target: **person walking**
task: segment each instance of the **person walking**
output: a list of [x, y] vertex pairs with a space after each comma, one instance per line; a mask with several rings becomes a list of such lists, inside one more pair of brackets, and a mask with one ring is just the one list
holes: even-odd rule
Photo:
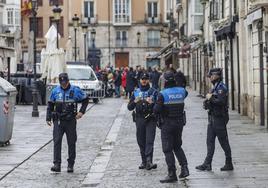
[[127, 74], [126, 81], [126, 90], [127, 94], [125, 95], [129, 96], [129, 98], [131, 97], [135, 88], [136, 84], [135, 72], [134, 71], [132, 67], [131, 66]]
[[213, 85], [213, 89], [206, 95], [206, 99], [204, 102], [203, 108], [208, 111], [208, 116], [207, 139], [207, 155], [204, 162], [200, 165], [195, 168], [202, 171], [212, 171], [212, 161], [215, 149], [215, 141], [216, 137], [217, 137], [222, 148], [225, 154], [225, 165], [219, 170], [224, 171], [231, 171], [234, 169], [232, 161], [231, 148], [229, 142], [227, 130], [227, 124], [229, 120], [228, 107], [228, 90], [226, 86], [222, 81], [222, 69], [218, 68], [214, 68], [209, 71], [208, 76], [210, 80]]
[[[69, 154], [67, 172], [71, 173], [75, 170], [73, 169], [74, 165], [76, 156], [76, 147], [77, 135], [76, 128], [77, 120], [81, 118], [86, 111], [88, 104], [88, 99], [85, 93], [78, 87], [71, 85], [69, 82], [68, 73], [61, 73], [59, 76], [60, 85], [53, 89], [48, 104], [47, 110], [46, 119], [48, 126], [52, 126], [53, 121], [53, 132], [54, 154], [54, 158], [53, 162], [54, 164], [51, 168], [51, 172], [61, 172], [61, 156], [62, 140], [64, 133], [66, 134], [68, 146], [68, 156]], [[77, 113], [77, 103], [83, 103], [80, 109]]]

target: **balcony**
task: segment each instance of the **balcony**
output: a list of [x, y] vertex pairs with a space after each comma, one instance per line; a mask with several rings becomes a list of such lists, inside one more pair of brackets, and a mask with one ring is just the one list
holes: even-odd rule
[[250, 5], [253, 6], [260, 7], [264, 6], [268, 6], [268, 1], [266, 0], [248, 0], [250, 1]]
[[148, 16], [148, 14], [145, 14], [145, 23], [150, 24], [157, 24], [161, 23], [161, 14], [160, 14], [156, 16]]
[[131, 25], [130, 16], [131, 15], [116, 15], [114, 16], [113, 25], [116, 26], [129, 26]]
[[89, 24], [93, 24], [91, 25], [97, 24], [98, 20], [98, 16], [96, 15], [93, 16], [95, 17], [85, 17], [83, 18], [83, 22]]

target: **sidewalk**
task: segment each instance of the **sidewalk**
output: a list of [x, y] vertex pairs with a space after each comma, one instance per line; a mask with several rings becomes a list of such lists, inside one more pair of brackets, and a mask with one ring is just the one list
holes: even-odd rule
[[268, 135], [266, 129], [252, 124], [252, 121], [245, 117], [241, 117], [235, 112], [230, 112], [229, 133], [230, 141], [233, 154], [233, 158], [235, 169], [233, 172], [221, 172], [220, 169], [223, 165], [225, 160], [223, 152], [220, 147], [217, 140], [216, 149], [213, 164], [213, 172], [199, 172], [195, 170], [195, 166], [203, 162], [206, 152], [206, 138], [207, 114], [202, 108], [202, 103], [203, 99], [196, 97], [197, 93], [190, 91], [190, 95], [186, 101], [187, 119], [187, 124], [184, 130], [183, 137], [183, 147], [188, 158], [190, 173], [191, 174], [187, 181], [178, 181], [178, 183], [162, 185], [158, 181], [167, 174], [167, 169], [161, 147], [159, 129], [155, 143], [154, 162], [158, 164], [158, 168], [152, 171], [138, 170], [138, 166], [141, 162], [135, 136], [135, 126], [132, 121], [131, 117], [131, 113], [127, 113], [125, 117], [107, 169], [99, 187], [155, 187], [189, 187], [204, 188], [237, 187], [246, 188], [250, 187], [255, 188], [264, 188], [268, 187]]

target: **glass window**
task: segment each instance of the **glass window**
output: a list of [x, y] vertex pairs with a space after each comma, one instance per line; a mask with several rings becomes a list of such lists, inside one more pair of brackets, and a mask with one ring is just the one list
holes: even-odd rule
[[114, 19], [115, 23], [129, 23], [130, 21], [130, 0], [114, 0]]
[[94, 12], [94, 1], [85, 1], [84, 4], [84, 13], [86, 18], [93, 18], [95, 13]]
[[157, 8], [157, 2], [148, 2], [148, 17], [157, 17], [158, 13]]
[[14, 17], [13, 13], [13, 9], [7, 9], [7, 24], [9, 25], [13, 25], [14, 24], [13, 21]]
[[20, 25], [20, 12], [19, 11], [15, 11], [15, 25]]
[[172, 10], [173, 12], [174, 4], [173, 6], [174, 1], [172, 0], [166, 0], [166, 20], [169, 20], [170, 18], [170, 14]]
[[202, 26], [203, 22], [203, 16], [197, 15], [199, 16], [195, 15], [197, 16], [194, 16], [194, 29], [195, 31], [199, 31], [201, 26]]
[[[35, 25], [34, 20], [33, 18], [30, 18], [30, 31], [34, 31], [35, 29], [36, 28], [37, 28], [36, 35], [37, 33], [36, 37], [39, 38], [43, 38], [43, 18], [41, 17], [37, 17], [36, 19], [37, 21]], [[37, 27], [34, 26], [37, 25]]]
[[152, 30], [150, 31], [148, 31], [148, 47], [159, 47], [160, 45], [160, 31]]
[[127, 45], [127, 39], [128, 41], [127, 36], [127, 31], [117, 31], [116, 34], [116, 46], [119, 47], [126, 47]]
[[91, 69], [79, 68], [73, 68], [69, 67], [69, 69], [67, 66], [67, 72], [70, 80], [86, 80], [93, 81], [97, 80], [97, 79], [94, 73]]
[[200, 0], [196, 0], [195, 3], [195, 7], [194, 7], [195, 9], [195, 13], [203, 13], [203, 6], [200, 2]]

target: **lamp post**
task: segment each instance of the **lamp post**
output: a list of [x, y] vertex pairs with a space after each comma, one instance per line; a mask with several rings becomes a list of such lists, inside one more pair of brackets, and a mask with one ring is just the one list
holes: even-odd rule
[[75, 39], [74, 43], [75, 41], [75, 48], [74, 46], [75, 50], [75, 63], [77, 60], [77, 45], [76, 36], [77, 30], [79, 23], [79, 18], [76, 13], [73, 18], [72, 18], [74, 30]]
[[93, 50], [95, 48], [95, 44], [96, 30], [94, 29], [92, 29], [91, 32], [92, 46]]
[[52, 12], [53, 10], [54, 17], [54, 21], [56, 21], [57, 33], [57, 48], [59, 48], [59, 41], [58, 37], [59, 31], [59, 24], [61, 17], [61, 15], [60, 15], [62, 11], [62, 9], [58, 6], [60, 5], [56, 5], [53, 9]]
[[33, 25], [33, 30], [34, 36], [33, 47], [34, 55], [33, 62], [34, 76], [34, 80], [32, 92], [33, 102], [33, 106], [32, 117], [39, 117], [38, 104], [38, 92], [36, 82], [37, 79], [36, 74], [36, 38], [37, 32], [36, 34], [37, 26], [37, 22], [36, 15], [37, 17], [38, 4], [37, 0], [32, 0], [32, 7]]
[[137, 42], [139, 46], [140, 43], [141, 33], [138, 31], [137, 34]]
[[86, 64], [87, 61], [87, 43], [86, 42], [88, 29], [88, 25], [86, 23], [82, 23], [84, 24], [81, 24], [83, 35], [84, 33], [84, 57], [85, 59], [84, 60]]

